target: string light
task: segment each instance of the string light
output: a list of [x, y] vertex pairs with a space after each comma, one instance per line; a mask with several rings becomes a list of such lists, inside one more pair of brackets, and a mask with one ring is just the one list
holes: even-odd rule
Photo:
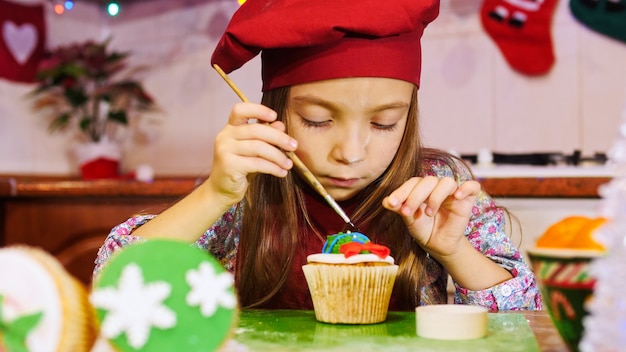
[[[49, 0], [52, 5], [54, 12], [58, 15], [64, 14], [66, 10], [68, 11], [74, 9], [75, 5], [75, 0]], [[117, 1], [108, 1], [106, 4], [106, 11], [109, 16], [113, 17], [118, 15], [121, 11], [121, 7]], [[237, 1], [243, 1], [239, 0]]]
[[53, 10], [57, 15], [61, 15], [65, 13], [65, 12], [73, 9], [75, 5], [74, 0], [50, 0], [51, 5]]
[[55, 4], [53, 8], [54, 8], [54, 12], [58, 15], [60, 15], [64, 13], [65, 11], [65, 7], [61, 4]]
[[114, 2], [110, 2], [107, 6], [107, 11], [109, 15], [110, 16], [114, 16], [118, 15], [120, 11], [120, 7], [118, 3]]

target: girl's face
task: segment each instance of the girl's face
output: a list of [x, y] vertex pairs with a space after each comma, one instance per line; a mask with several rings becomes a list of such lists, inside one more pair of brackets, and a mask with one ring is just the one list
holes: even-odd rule
[[287, 115], [290, 135], [298, 141], [298, 148], [295, 152], [335, 200], [349, 199], [379, 177], [389, 166], [397, 151], [403, 136], [414, 86], [410, 83], [399, 80], [384, 78], [363, 78], [359, 77], [328, 80], [292, 86], [289, 93]]

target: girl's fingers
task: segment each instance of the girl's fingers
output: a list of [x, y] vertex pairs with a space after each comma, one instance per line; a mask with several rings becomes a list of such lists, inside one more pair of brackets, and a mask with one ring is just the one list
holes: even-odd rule
[[[279, 165], [264, 158], [260, 157], [237, 157], [231, 159], [232, 164], [236, 165], [239, 170], [244, 174], [248, 175], [254, 173], [269, 174], [278, 177], [285, 177], [287, 174], [290, 167], [284, 167]], [[287, 159], [289, 163], [292, 161]]]
[[273, 111], [257, 104], [241, 103], [234, 107], [228, 124], [218, 134], [215, 139], [214, 165], [221, 170], [226, 170], [237, 179], [252, 173], [263, 173], [282, 177], [286, 176], [288, 170], [292, 168], [293, 163], [283, 151], [292, 151], [296, 149], [298, 143], [293, 138], [284, 133], [285, 127], [283, 123], [278, 121], [267, 123], [248, 123], [247, 116], [259, 117], [259, 113], [264, 111], [273, 113]]
[[408, 180], [395, 190], [388, 196], [383, 200], [383, 206], [388, 209], [395, 211], [399, 211], [411, 192], [412, 190], [421, 178], [415, 177]]
[[479, 182], [473, 180], [467, 181], [460, 185], [454, 195], [456, 199], [463, 199], [472, 196], [478, 196], [482, 188]]
[[230, 170], [235, 173], [245, 175], [253, 173], [262, 173], [271, 174], [280, 177], [286, 176], [288, 170], [293, 167], [293, 162], [280, 150], [266, 143], [259, 141], [248, 141], [244, 143], [240, 142], [223, 145], [216, 149], [214, 160], [214, 167], [223, 170]]
[[257, 140], [252, 140], [245, 143], [239, 143], [240, 145], [237, 151], [237, 155], [243, 157], [247, 157], [261, 159], [265, 160], [270, 163], [274, 164], [278, 167], [288, 170], [293, 166], [293, 162], [289, 159], [285, 153], [270, 144]]
[[404, 216], [411, 216], [419, 210], [429, 216], [436, 214], [443, 203], [451, 196], [458, 200], [477, 195], [481, 188], [479, 183], [475, 181], [468, 181], [459, 186], [453, 178], [449, 177], [440, 178], [433, 176], [427, 176], [425, 177], [416, 177], [409, 180], [385, 198], [383, 204], [386, 208], [397, 212]]
[[283, 125], [277, 122], [271, 125], [258, 123], [249, 124], [242, 126], [231, 127], [228, 134], [229, 137], [236, 141], [260, 141], [284, 150], [293, 151], [297, 148], [297, 141], [293, 138], [286, 134], [280, 129]]
[[260, 104], [245, 102], [234, 104], [229, 117], [228, 124], [236, 126], [241, 125], [248, 124], [250, 120], [258, 120], [264, 122], [271, 122], [276, 120], [277, 116], [276, 112], [265, 106]]
[[425, 177], [415, 177], [410, 179], [389, 195], [385, 200], [383, 205], [389, 209], [395, 211], [404, 216], [411, 216], [426, 202], [437, 185], [439, 178], [432, 176]]
[[426, 206], [425, 213], [430, 216], [432, 216], [439, 211], [439, 208], [448, 197], [455, 194], [459, 188], [458, 184], [453, 178], [449, 177], [445, 177], [437, 180], [437, 184], [428, 197], [426, 201]]
[[437, 195], [438, 184], [442, 180], [434, 176], [427, 176], [420, 179], [411, 191], [408, 197], [404, 203], [401, 210], [401, 214], [406, 216], [414, 214], [424, 203], [426, 206], [423, 210], [428, 216], [432, 215], [429, 209], [432, 203], [431, 198]]
[[[261, 104], [247, 103], [238, 103], [232, 108], [228, 124], [218, 136], [225, 140], [230, 139], [243, 141], [250, 140], [260, 140], [284, 150], [292, 151], [296, 149], [297, 145], [296, 140], [286, 134], [284, 125], [281, 121], [276, 121], [276, 112]], [[255, 119], [257, 122], [250, 121]]]

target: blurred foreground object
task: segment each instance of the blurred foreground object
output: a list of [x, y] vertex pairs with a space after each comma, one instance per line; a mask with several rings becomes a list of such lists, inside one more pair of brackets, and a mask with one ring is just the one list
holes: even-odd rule
[[596, 237], [607, 249], [607, 253], [603, 258], [595, 260], [591, 265], [590, 272], [597, 280], [594, 290], [594, 298], [586, 305], [590, 315], [584, 319], [585, 332], [579, 347], [582, 352], [603, 351], [622, 351], [626, 345], [626, 298], [623, 294], [626, 290], [626, 225], [626, 108], [622, 114], [621, 124], [618, 129], [618, 136], [609, 154], [609, 164], [616, 169], [614, 178], [607, 184], [600, 188], [599, 193], [603, 199], [602, 204], [601, 215], [609, 219], [606, 225], [599, 229]]

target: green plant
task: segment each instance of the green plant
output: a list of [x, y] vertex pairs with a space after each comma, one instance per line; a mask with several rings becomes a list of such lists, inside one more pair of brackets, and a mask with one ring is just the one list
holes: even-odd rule
[[47, 53], [41, 62], [37, 74], [38, 85], [32, 93], [35, 110], [48, 110], [52, 114], [49, 129], [52, 133], [76, 125], [90, 141], [98, 142], [105, 137], [112, 135], [116, 127], [128, 125], [131, 114], [136, 111], [143, 111], [155, 108], [154, 102], [139, 82], [127, 77], [122, 77], [121, 73], [126, 69], [128, 54], [109, 50], [108, 46], [110, 39], [100, 43], [89, 41], [66, 46], [61, 46]]

